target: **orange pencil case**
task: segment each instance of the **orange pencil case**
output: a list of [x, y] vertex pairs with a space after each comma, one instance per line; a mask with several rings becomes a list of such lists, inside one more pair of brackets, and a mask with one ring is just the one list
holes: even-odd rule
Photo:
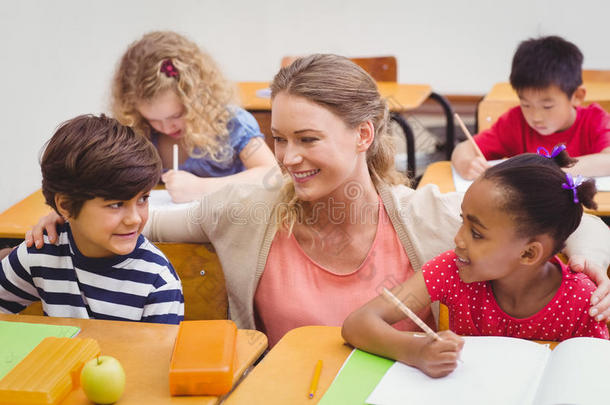
[[206, 320], [204, 321], [184, 321], [180, 323], [178, 332], [170, 364], [169, 379], [170, 395], [221, 395], [229, 392], [232, 386], [235, 363], [235, 354], [237, 330], [236, 325], [230, 320]]
[[80, 372], [84, 363], [100, 354], [100, 346], [96, 340], [89, 338], [71, 338], [47, 337], [0, 381], [0, 404], [7, 405], [53, 405], [58, 403], [74, 389], [79, 387]]

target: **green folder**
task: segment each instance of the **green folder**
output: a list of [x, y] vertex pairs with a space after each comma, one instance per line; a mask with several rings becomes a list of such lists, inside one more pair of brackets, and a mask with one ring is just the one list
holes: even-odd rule
[[359, 405], [366, 404], [366, 399], [377, 385], [386, 372], [395, 362], [357, 349], [354, 349], [335, 378], [331, 385], [318, 404], [323, 405]]
[[72, 337], [76, 335], [80, 329], [74, 326], [64, 326], [4, 321], [0, 321], [0, 380], [15, 366], [24, 358], [46, 337]]

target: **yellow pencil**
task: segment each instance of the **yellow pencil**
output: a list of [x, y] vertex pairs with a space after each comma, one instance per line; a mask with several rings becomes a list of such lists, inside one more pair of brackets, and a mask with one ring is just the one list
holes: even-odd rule
[[482, 152], [474, 140], [472, 136], [467, 128], [461, 119], [458, 113], [455, 113], [454, 116], [457, 121], [462, 129], [462, 130], [467, 138], [471, 143], [475, 149], [476, 154], [484, 159], [486, 159], [485, 158]]
[[432, 337], [436, 340], [442, 340], [442, 338], [436, 333], [423, 321], [401, 301], [387, 289], [383, 287], [383, 294], [389, 299], [404, 313], [426, 333], [427, 335]]
[[310, 388], [308, 396], [309, 399], [313, 399], [314, 396], [316, 392], [323, 363], [322, 360], [318, 360], [315, 367], [310, 386]]

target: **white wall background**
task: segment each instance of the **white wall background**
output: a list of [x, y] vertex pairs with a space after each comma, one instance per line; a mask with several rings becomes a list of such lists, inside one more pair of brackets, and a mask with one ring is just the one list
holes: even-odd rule
[[606, 0], [576, 2], [565, 0], [468, 0], [443, 2], [403, 0], [354, 0], [347, 2], [328, 0], [291, 1], [271, 0], [246, 1], [232, 0], [113, 0], [99, 1], [69, 0], [0, 0], [0, 182], [0, 211], [5, 209], [40, 187], [38, 158], [41, 147], [59, 123], [78, 114], [106, 112], [110, 79], [116, 62], [128, 44], [149, 30], [170, 29], [189, 36], [212, 54], [230, 79], [237, 81], [270, 80], [277, 69], [282, 56], [315, 52], [330, 52], [353, 56], [392, 54], [398, 57], [400, 82], [430, 83], [436, 91], [447, 94], [484, 94], [495, 82], [507, 80], [513, 51], [520, 40], [536, 35], [559, 34], [576, 43], [585, 55], [585, 68], [610, 69], [610, 46], [608, 42], [610, 3]]

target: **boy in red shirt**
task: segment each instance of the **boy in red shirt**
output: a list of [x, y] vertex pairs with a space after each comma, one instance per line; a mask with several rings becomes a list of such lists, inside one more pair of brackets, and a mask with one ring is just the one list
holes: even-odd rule
[[[474, 136], [475, 141], [487, 160], [509, 157], [528, 152], [534, 153], [542, 146], [551, 151], [555, 145], [565, 144], [570, 155], [578, 158], [578, 163], [565, 171], [586, 176], [610, 176], [610, 116], [596, 103], [581, 108], [586, 92], [582, 82], [581, 70], [583, 55], [576, 45], [555, 35], [522, 41], [513, 57], [510, 82], [519, 96], [520, 106], [511, 109], [502, 115], [492, 127]], [[489, 166], [486, 160], [478, 156], [472, 144], [466, 141], [457, 145], [452, 156], [452, 164], [460, 175], [467, 179], [475, 179]]]

